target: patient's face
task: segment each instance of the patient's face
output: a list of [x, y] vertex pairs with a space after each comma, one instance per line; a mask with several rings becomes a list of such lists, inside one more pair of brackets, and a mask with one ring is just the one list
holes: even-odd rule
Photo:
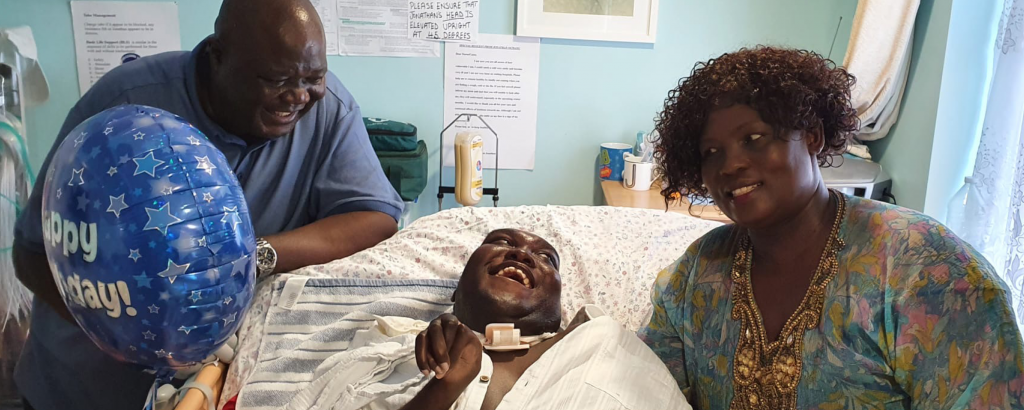
[[472, 254], [466, 266], [453, 299], [455, 316], [475, 331], [484, 332], [488, 323], [514, 323], [524, 336], [557, 331], [560, 324], [561, 307], [560, 302], [561, 284], [558, 254], [552, 246], [542, 238], [528, 232], [508, 229], [491, 232], [480, 247]]

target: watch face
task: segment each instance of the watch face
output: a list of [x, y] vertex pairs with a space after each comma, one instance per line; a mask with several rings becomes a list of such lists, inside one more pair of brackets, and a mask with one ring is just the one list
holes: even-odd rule
[[276, 255], [273, 249], [269, 246], [259, 246], [257, 249], [257, 266], [258, 270], [262, 272], [262, 271], [272, 269], [275, 264], [276, 260]]

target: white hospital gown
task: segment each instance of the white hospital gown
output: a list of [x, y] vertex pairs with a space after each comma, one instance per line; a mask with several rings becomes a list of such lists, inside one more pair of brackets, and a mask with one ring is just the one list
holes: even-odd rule
[[[497, 410], [557, 409], [562, 410], [613, 410], [670, 409], [691, 410], [666, 367], [641, 340], [608, 317], [598, 317], [580, 325], [554, 345], [529, 367], [499, 404]], [[351, 349], [327, 360], [318, 368], [316, 379], [294, 399], [289, 408], [314, 408], [338, 410], [396, 410], [409, 401], [428, 381], [416, 368], [414, 352], [414, 335], [426, 327], [426, 323], [402, 318], [378, 318], [378, 326], [357, 336]], [[479, 375], [452, 407], [453, 410], [476, 410], [481, 408], [488, 386], [493, 367], [490, 358], [484, 353]]]

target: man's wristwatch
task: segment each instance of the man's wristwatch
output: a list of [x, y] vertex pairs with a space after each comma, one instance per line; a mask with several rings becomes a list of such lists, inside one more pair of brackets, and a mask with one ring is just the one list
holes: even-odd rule
[[272, 273], [276, 266], [277, 260], [277, 256], [276, 252], [269, 242], [262, 238], [258, 238], [256, 241], [256, 253], [257, 279], [262, 278]]

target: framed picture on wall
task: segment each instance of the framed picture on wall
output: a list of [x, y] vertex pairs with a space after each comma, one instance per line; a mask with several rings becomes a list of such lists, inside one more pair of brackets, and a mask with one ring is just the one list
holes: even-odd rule
[[517, 36], [644, 43], [654, 43], [656, 36], [658, 5], [659, 0], [518, 0], [516, 32]]

